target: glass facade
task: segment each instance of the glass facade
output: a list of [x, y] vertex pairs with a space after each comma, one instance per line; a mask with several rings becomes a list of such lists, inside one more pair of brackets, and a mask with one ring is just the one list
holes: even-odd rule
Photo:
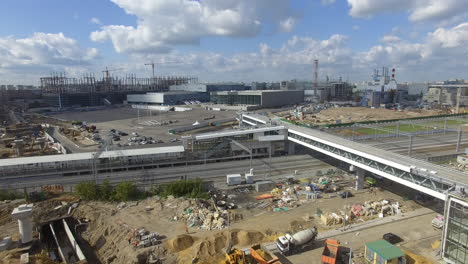
[[451, 196], [448, 200], [446, 210], [446, 227], [443, 247], [443, 258], [449, 263], [460, 264], [464, 264], [468, 263], [468, 203]]

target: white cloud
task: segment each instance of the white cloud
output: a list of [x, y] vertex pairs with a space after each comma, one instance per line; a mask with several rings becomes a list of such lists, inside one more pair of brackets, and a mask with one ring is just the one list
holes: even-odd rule
[[391, 35], [384, 36], [382, 40], [383, 45], [376, 45], [369, 50], [364, 52], [357, 53], [354, 60], [354, 64], [358, 67], [380, 67], [386, 65], [394, 66], [403, 70], [403, 78], [407, 80], [428, 80], [444, 79], [456, 77], [465, 77], [466, 73], [465, 70], [468, 65], [468, 23], [464, 23], [457, 26], [446, 28], [439, 28], [427, 34], [420, 43], [413, 43], [395, 36]]
[[24, 75], [16, 81], [22, 81], [34, 75], [39, 73], [47, 75], [51, 70], [55, 70], [59, 71], [76, 67], [82, 67], [90, 65], [93, 59], [98, 58], [98, 51], [94, 48], [84, 49], [79, 46], [76, 40], [67, 37], [62, 33], [53, 34], [51, 33], [42, 33], [38, 32], [27, 38], [22, 38], [6, 37], [0, 38], [0, 56], [2, 59], [0, 62], [0, 79], [9, 78], [15, 74], [20, 73]]
[[[460, 18], [468, 16], [468, 1], [464, 0], [377, 0], [347, 0], [348, 4], [351, 8], [349, 14], [354, 17], [365, 18], [369, 18], [382, 13], [402, 11], [409, 11], [409, 20], [416, 22], [433, 20], [434, 21], [445, 22], [449, 21], [458, 22]], [[455, 16], [458, 19], [454, 19]]]
[[330, 5], [335, 3], [337, 1], [335, 0], [321, 0], [322, 5]]
[[287, 19], [280, 21], [280, 30], [283, 32], [291, 32], [294, 28], [297, 22], [296, 18], [292, 17], [288, 17]]
[[158, 53], [170, 51], [175, 44], [197, 44], [203, 36], [252, 37], [258, 35], [267, 24], [272, 24], [279, 30], [290, 32], [297, 21], [290, 7], [291, 0], [205, 0], [201, 1], [187, 0], [111, 0], [128, 13], [137, 17], [137, 26], [113, 25], [102, 26], [100, 30], [91, 33], [90, 38], [94, 41], [100, 42], [111, 40], [117, 52], [140, 53], [154, 52]]
[[[274, 48], [264, 43], [260, 44], [257, 51], [248, 53], [237, 53], [229, 56], [212, 52], [187, 54], [175, 52], [155, 57], [156, 61], [160, 60], [188, 62], [186, 66], [172, 67], [163, 65], [159, 67], [160, 74], [177, 74], [181, 72], [185, 74], [199, 76], [201, 80], [216, 81], [276, 81], [294, 79], [312, 79], [313, 59], [320, 59], [320, 69], [319, 76], [324, 79], [326, 75], [337, 77], [341, 76], [355, 81], [368, 80], [373, 69], [385, 66], [397, 68], [397, 81], [416, 81], [439, 80], [457, 77], [467, 78], [465, 70], [468, 66], [468, 22], [454, 27], [439, 28], [423, 36], [421, 41], [414, 42], [392, 34], [386, 35], [381, 39], [381, 43], [361, 52], [355, 51], [350, 48], [347, 35], [333, 35], [329, 38], [324, 40], [295, 36], [291, 38], [278, 48]], [[137, 64], [145, 60], [140, 57], [134, 57]]]
[[358, 31], [360, 28], [360, 26], [358, 25], [353, 25], [352, 28], [354, 31]]
[[94, 17], [90, 19], [90, 23], [98, 25], [102, 25], [102, 23], [99, 18]]
[[381, 42], [388, 43], [394, 42], [398, 42], [401, 41], [401, 38], [397, 36], [393, 35], [385, 35], [381, 40]]

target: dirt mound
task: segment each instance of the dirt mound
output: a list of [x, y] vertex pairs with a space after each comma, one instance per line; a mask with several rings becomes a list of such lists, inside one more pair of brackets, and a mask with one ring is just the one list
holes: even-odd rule
[[265, 238], [264, 234], [258, 231], [246, 231], [242, 230], [241, 232], [240, 230], [237, 237], [238, 241], [237, 245], [244, 246], [253, 244], [258, 243], [263, 240], [264, 236]]
[[186, 249], [192, 246], [195, 240], [194, 239], [192, 236], [183, 234], [185, 235], [180, 235], [172, 239], [167, 242], [167, 247], [173, 252], [178, 252]]
[[224, 257], [224, 253], [230, 242], [234, 246], [243, 246], [243, 247], [262, 242], [266, 235], [258, 231], [234, 230], [228, 231], [223, 231], [202, 239], [193, 244], [193, 246], [185, 251], [179, 253], [179, 263], [184, 263], [190, 259], [197, 258], [202, 262], [199, 263], [216, 263], [219, 259]]

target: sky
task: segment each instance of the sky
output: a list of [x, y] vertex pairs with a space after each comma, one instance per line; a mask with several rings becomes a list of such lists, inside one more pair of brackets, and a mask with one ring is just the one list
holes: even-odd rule
[[39, 78], [49, 76], [54, 72], [63, 72], [69, 77], [79, 77], [89, 73], [101, 78], [104, 69], [116, 69], [110, 73], [116, 76], [134, 73], [139, 77], [151, 77], [151, 67], [144, 64], [155, 62], [155, 75], [197, 76], [202, 82], [232, 81], [236, 82], [297, 80], [313, 80], [313, 60], [319, 59], [319, 78], [343, 79], [355, 82], [369, 80], [374, 68], [388, 67], [396, 69], [396, 79], [400, 82], [419, 82], [463, 78], [468, 79], [468, 0], [462, 0], [94, 0], [1, 0], [0, 8], [0, 84], [39, 84]]

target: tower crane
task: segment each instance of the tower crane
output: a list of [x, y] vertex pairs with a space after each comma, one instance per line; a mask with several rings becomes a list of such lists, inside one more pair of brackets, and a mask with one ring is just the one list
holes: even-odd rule
[[125, 68], [112, 69], [108, 69], [108, 67], [106, 67], [106, 69], [102, 71], [105, 75], [103, 76], [107, 79], [111, 78], [110, 77], [110, 72], [115, 71], [125, 70]]

